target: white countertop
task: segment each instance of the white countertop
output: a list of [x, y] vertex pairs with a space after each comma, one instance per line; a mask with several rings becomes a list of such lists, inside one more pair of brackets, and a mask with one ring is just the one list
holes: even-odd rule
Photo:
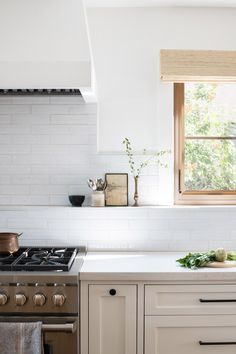
[[203, 268], [196, 270], [192, 270], [181, 267], [175, 260], [185, 255], [187, 253], [165, 252], [147, 252], [143, 253], [133, 252], [124, 252], [120, 253], [114, 252], [89, 252], [84, 259], [84, 262], [81, 270], [80, 277], [81, 280], [102, 280], [117, 281], [121, 280], [128, 281], [181, 281], [236, 281], [236, 268], [224, 268], [219, 269]]

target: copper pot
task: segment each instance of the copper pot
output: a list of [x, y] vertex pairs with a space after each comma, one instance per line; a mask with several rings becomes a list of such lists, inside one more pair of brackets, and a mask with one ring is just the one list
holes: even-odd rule
[[18, 251], [19, 249], [19, 245], [18, 241], [19, 235], [20, 237], [22, 233], [20, 234], [7, 232], [3, 233], [0, 232], [0, 253], [13, 253]]

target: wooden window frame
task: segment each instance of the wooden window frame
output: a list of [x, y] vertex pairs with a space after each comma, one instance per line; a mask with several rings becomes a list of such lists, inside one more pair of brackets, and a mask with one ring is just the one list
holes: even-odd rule
[[175, 189], [175, 204], [206, 205], [236, 205], [236, 191], [188, 191], [184, 190], [184, 141], [185, 137], [184, 126], [184, 83], [174, 83], [174, 142], [175, 152], [174, 171], [175, 179], [174, 177]]

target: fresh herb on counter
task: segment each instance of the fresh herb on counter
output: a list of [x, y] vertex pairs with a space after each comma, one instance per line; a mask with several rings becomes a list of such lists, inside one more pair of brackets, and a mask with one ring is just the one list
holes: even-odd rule
[[236, 261], [236, 252], [231, 252], [227, 254], [227, 260], [230, 261]]
[[209, 263], [215, 261], [215, 252], [213, 251], [209, 251], [211, 252], [201, 253], [190, 253], [188, 254], [184, 257], [177, 260], [177, 262], [181, 264], [184, 267], [192, 269], [197, 269], [197, 268], [206, 266]]
[[205, 267], [208, 264], [212, 262], [224, 262], [225, 260], [232, 261], [236, 261], [236, 254], [235, 252], [231, 252], [227, 253], [223, 248], [219, 248], [219, 249], [206, 252], [203, 252], [189, 253], [184, 257], [177, 260], [175, 261], [181, 264], [181, 266], [192, 269], [196, 269], [201, 267]]

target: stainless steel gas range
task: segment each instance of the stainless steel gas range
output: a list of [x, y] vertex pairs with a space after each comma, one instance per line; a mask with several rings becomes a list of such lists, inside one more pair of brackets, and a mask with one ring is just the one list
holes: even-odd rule
[[81, 247], [60, 248], [58, 247], [24, 247], [14, 254], [5, 256], [0, 256], [0, 322], [18, 322], [41, 321], [42, 325], [45, 354], [64, 354], [66, 353], [75, 354], [79, 352], [79, 331], [79, 273], [85, 253], [85, 248]]

